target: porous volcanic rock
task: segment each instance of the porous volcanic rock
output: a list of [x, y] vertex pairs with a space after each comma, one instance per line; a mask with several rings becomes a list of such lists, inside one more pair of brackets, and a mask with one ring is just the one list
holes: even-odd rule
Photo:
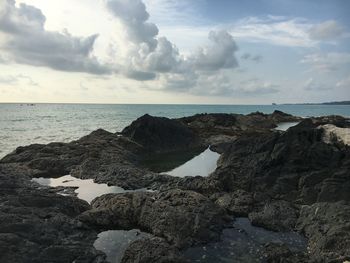
[[264, 250], [264, 259], [265, 259], [267, 263], [305, 263], [310, 262], [310, 258], [309, 260], [307, 253], [297, 252], [292, 252], [285, 244], [275, 243], [269, 243], [265, 245]]
[[262, 208], [256, 211], [249, 213], [249, 218], [252, 224], [252, 225], [264, 227], [264, 228], [275, 231], [293, 231], [298, 217], [298, 211], [296, 207], [289, 202], [282, 200], [277, 200], [275, 201], [267, 202]]
[[249, 192], [264, 192], [272, 198], [293, 201], [298, 201], [303, 204], [319, 201], [327, 201], [350, 200], [350, 194], [348, 190], [350, 186], [350, 148], [346, 146], [340, 146], [336, 144], [327, 144], [322, 139], [322, 130], [307, 125], [311, 120], [291, 128], [285, 132], [259, 133], [242, 136], [230, 144], [220, 157], [216, 171], [210, 176], [224, 183], [225, 191], [230, 192], [239, 189], [243, 189]]
[[146, 114], [134, 121], [122, 131], [123, 135], [138, 143], [151, 152], [165, 152], [186, 150], [194, 147], [198, 147], [200, 143], [199, 139], [194, 132], [181, 122], [177, 120], [163, 117], [154, 117]]
[[245, 190], [238, 190], [234, 191], [236, 192], [219, 194], [218, 198], [215, 195], [210, 198], [215, 199], [215, 203], [226, 210], [227, 212], [236, 216], [248, 216], [248, 214], [252, 211], [255, 201], [252, 193], [244, 191]]
[[110, 194], [104, 195], [93, 200], [92, 205], [92, 209], [83, 213], [79, 218], [90, 225], [105, 229], [127, 229], [138, 228], [164, 238], [171, 244], [181, 248], [193, 245], [193, 244], [218, 240], [220, 233], [224, 226], [226, 215], [223, 210], [201, 194], [191, 191], [184, 191], [176, 189], [158, 193], [142, 192], [138, 192], [118, 194]]
[[169, 245], [164, 239], [157, 237], [147, 238], [138, 240], [131, 243], [125, 252], [123, 257], [121, 263], [190, 263], [183, 258], [180, 254], [178, 249], [173, 246]]
[[302, 207], [298, 221], [297, 226], [300, 232], [304, 233], [309, 240], [309, 250], [312, 257], [316, 262], [345, 262], [346, 260], [350, 261], [350, 207], [349, 202], [340, 201], [338, 202], [326, 202], [316, 203]]
[[31, 183], [28, 178], [24, 177], [19, 174], [15, 175], [5, 174], [1, 166], [0, 167], [0, 262], [7, 263], [29, 263], [52, 262], [62, 263], [71, 262], [85, 262], [100, 263], [105, 262], [105, 255], [95, 250], [93, 246], [93, 242], [97, 237], [97, 233], [93, 230], [85, 225], [76, 218], [80, 213], [89, 209], [89, 204], [75, 197], [62, 196], [44, 189], [37, 189], [35, 184]]

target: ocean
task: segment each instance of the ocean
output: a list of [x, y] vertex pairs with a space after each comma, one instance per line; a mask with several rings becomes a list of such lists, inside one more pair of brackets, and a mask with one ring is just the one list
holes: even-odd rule
[[163, 116], [172, 118], [192, 115], [198, 113], [237, 113], [246, 114], [252, 112], [259, 111], [265, 113], [270, 113], [276, 110], [280, 110], [295, 115], [304, 117], [336, 114], [350, 117], [350, 105], [158, 105], [140, 105], [122, 104], [116, 105], [94, 104], [0, 104], [0, 158], [14, 150], [17, 147], [37, 143], [47, 143], [55, 141], [68, 142], [79, 138], [99, 128], [112, 132], [120, 131], [134, 120], [146, 113], [156, 116]]

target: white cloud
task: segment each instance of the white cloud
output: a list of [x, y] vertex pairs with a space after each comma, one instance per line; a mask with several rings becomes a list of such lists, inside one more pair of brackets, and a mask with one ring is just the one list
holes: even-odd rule
[[[144, 4], [141, 0], [134, 0], [130, 1], [124, 0], [108, 0], [105, 5], [115, 17], [124, 26], [126, 39], [130, 44], [125, 57], [121, 59], [127, 66], [122, 69], [125, 76], [138, 80], [153, 80], [158, 74], [169, 73], [163, 79], [169, 80], [166, 82], [171, 86], [176, 87], [174, 79], [187, 79], [187, 75], [196, 76], [195, 71], [217, 71], [222, 69], [233, 68], [239, 66], [234, 54], [238, 49], [235, 42], [230, 34], [225, 31], [210, 31], [208, 37], [210, 45], [202, 47], [198, 47], [196, 52], [185, 55], [181, 54], [177, 47], [166, 38], [158, 36], [158, 29], [156, 25], [149, 22], [149, 15]], [[185, 74], [185, 76], [179, 76], [179, 74]], [[169, 74], [176, 74], [171, 77]]]
[[269, 17], [267, 18], [249, 17], [244, 19], [243, 19], [232, 25], [230, 32], [236, 39], [242, 39], [251, 42], [263, 42], [276, 45], [286, 46], [309, 47], [316, 45], [316, 41], [310, 39], [307, 32], [311, 25], [306, 21], [302, 19], [289, 19], [282, 17], [273, 18]]
[[210, 31], [208, 37], [212, 44], [211, 46], [199, 48], [196, 53], [188, 59], [192, 60], [195, 68], [201, 70], [216, 70], [228, 68], [234, 68], [238, 66], [238, 63], [235, 56], [235, 53], [238, 49], [237, 45], [230, 34], [226, 31]]
[[266, 17], [250, 17], [242, 19], [231, 26], [230, 32], [235, 38], [244, 40], [250, 42], [258, 42], [267, 43], [275, 45], [295, 47], [313, 47], [323, 41], [330, 41], [335, 42], [336, 39], [342, 36], [348, 35], [344, 29], [337, 22], [333, 20], [316, 23], [300, 18], [293, 18], [268, 16]]
[[309, 34], [312, 39], [319, 40], [326, 40], [324, 41], [331, 40], [335, 40], [340, 37], [344, 36], [345, 32], [344, 28], [338, 24], [338, 22], [333, 20], [329, 20], [316, 25], [310, 28], [309, 33]]
[[318, 82], [313, 79], [315, 78], [309, 78], [304, 82], [302, 86], [304, 90], [311, 91], [325, 91], [330, 90], [333, 88], [329, 86]]
[[336, 83], [336, 87], [341, 88], [348, 89], [346, 90], [350, 91], [350, 77], [346, 77], [348, 78], [345, 78], [341, 80], [340, 80]]
[[18, 75], [0, 75], [0, 84], [7, 85], [11, 86], [19, 84], [21, 82], [22, 82], [26, 85], [33, 86], [39, 86], [39, 84], [34, 81], [33, 80], [32, 78], [26, 75], [20, 74], [16, 74]]
[[6, 51], [13, 60], [19, 63], [27, 64], [37, 66], [44, 66], [63, 71], [82, 72], [86, 72], [94, 74], [101, 74], [108, 73], [109, 69], [98, 62], [96, 58], [91, 55], [97, 35], [92, 35], [88, 37], [75, 37], [71, 35], [66, 31], [62, 33], [44, 30], [46, 19], [40, 9], [23, 3], [16, 7], [15, 1], [9, 0], [5, 0], [0, 7], [0, 33], [5, 34], [5, 41], [2, 42], [0, 48]]
[[312, 69], [312, 70], [316, 71], [327, 72], [335, 71], [341, 68], [345, 65], [349, 65], [350, 63], [350, 53], [330, 52], [328, 53], [315, 53], [304, 56], [304, 57], [301, 61], [301, 63], [310, 65]]

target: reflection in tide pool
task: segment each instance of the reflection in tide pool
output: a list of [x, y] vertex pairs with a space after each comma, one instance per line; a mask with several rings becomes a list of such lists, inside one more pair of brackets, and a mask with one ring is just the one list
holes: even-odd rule
[[289, 128], [294, 126], [298, 124], [300, 122], [280, 122], [282, 123], [278, 123], [276, 128], [274, 129], [276, 130], [285, 131]]
[[212, 151], [208, 148], [203, 152], [180, 166], [170, 171], [163, 173], [168, 174], [174, 176], [182, 177], [187, 176], [207, 176], [215, 170], [217, 166], [217, 160], [219, 159], [220, 155], [217, 153]]
[[125, 251], [131, 242], [143, 238], [152, 236], [151, 235], [140, 231], [135, 229], [129, 231], [121, 230], [112, 230], [101, 232], [98, 236], [97, 240], [94, 243], [94, 247], [99, 250], [105, 253], [107, 257], [107, 261], [111, 263], [120, 263]]
[[239, 263], [264, 262], [263, 253], [264, 245], [267, 243], [285, 243], [291, 251], [305, 251], [307, 246], [307, 240], [302, 236], [295, 232], [275, 232], [264, 229], [264, 228], [252, 226], [248, 218], [236, 218], [232, 228], [228, 228], [224, 230], [220, 242], [211, 243], [198, 247], [194, 247], [187, 249], [184, 253], [185, 257], [194, 262], [198, 262], [209, 263], [213, 262], [220, 263], [228, 262], [233, 263]]
[[75, 192], [77, 193], [77, 197], [86, 201], [90, 203], [93, 199], [101, 195], [109, 193], [122, 193], [127, 191], [120, 187], [116, 186], [109, 186], [106, 184], [98, 184], [93, 182], [93, 179], [79, 179], [74, 177], [70, 175], [66, 175], [58, 178], [33, 178], [33, 182], [34, 181], [42, 185], [54, 187], [62, 186], [65, 187], [76, 187]]

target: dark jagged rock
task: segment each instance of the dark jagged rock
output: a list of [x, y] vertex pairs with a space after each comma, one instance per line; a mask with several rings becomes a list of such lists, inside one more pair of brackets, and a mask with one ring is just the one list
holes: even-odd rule
[[252, 211], [255, 201], [252, 193], [247, 192], [243, 190], [237, 190], [236, 192], [230, 193], [219, 194], [218, 198], [215, 195], [211, 197], [212, 199], [216, 200], [215, 203], [226, 210], [227, 212], [232, 214], [236, 216], [248, 216], [248, 214]]
[[[96, 234], [91, 228], [104, 229], [126, 229], [137, 228], [165, 239], [167, 243], [157, 238], [143, 242], [139, 241], [130, 245], [125, 262], [134, 262], [149, 257], [152, 262], [177, 260], [177, 248], [183, 248], [198, 243], [217, 240], [225, 223], [226, 212], [238, 216], [248, 216], [254, 224], [277, 231], [293, 229], [296, 221], [298, 230], [309, 238], [310, 262], [333, 262], [349, 259], [349, 245], [350, 157], [349, 146], [337, 140], [325, 139], [325, 129], [323, 125], [332, 124], [342, 128], [350, 127], [349, 121], [339, 116], [328, 116], [303, 120], [276, 110], [273, 114], [253, 113], [248, 115], [232, 114], [203, 114], [177, 119], [162, 118], [145, 115], [134, 122], [121, 133], [112, 133], [102, 130], [98, 130], [76, 141], [64, 143], [37, 144], [18, 148], [0, 161], [0, 220], [5, 223], [0, 225], [0, 262], [22, 262], [25, 257], [33, 260], [28, 262], [41, 262], [59, 258], [56, 262], [103, 262], [105, 257], [91, 247]], [[222, 153], [216, 171], [207, 177], [174, 177], [149, 171], [142, 163], [158, 154], [172, 154], [179, 155], [210, 144], [212, 150]], [[59, 196], [51, 189], [38, 189], [29, 182], [30, 177], [58, 177], [66, 174], [85, 179], [90, 178], [98, 182], [121, 186], [127, 189], [150, 188], [162, 191], [153, 193], [148, 192], [104, 195], [93, 202], [93, 208], [75, 198]], [[283, 246], [270, 246], [266, 250], [268, 262], [303, 262], [305, 257], [286, 250]], [[302, 121], [285, 132], [272, 130], [278, 122]]]
[[231, 144], [220, 158], [218, 168], [212, 177], [225, 182], [226, 191], [233, 191], [237, 189], [242, 189], [252, 192], [263, 192], [274, 198], [294, 201], [299, 200], [300, 203], [312, 203], [322, 199], [324, 201], [350, 200], [350, 193], [346, 189], [350, 182], [350, 148], [345, 146], [340, 148], [336, 145], [325, 143], [322, 139], [322, 129], [301, 126], [292, 127], [285, 133], [270, 133], [242, 136]]
[[264, 114], [260, 112], [257, 112], [246, 115], [238, 114], [227, 114], [223, 113], [215, 114], [199, 114], [192, 116], [178, 119], [185, 124], [206, 141], [213, 145], [218, 143], [218, 141], [230, 142], [236, 138], [244, 133], [257, 132], [257, 131], [264, 132], [276, 127], [278, 123], [282, 122], [299, 121], [302, 119], [279, 111], [276, 111], [271, 114]]
[[157, 237], [148, 238], [135, 241], [131, 243], [125, 252], [121, 262], [124, 263], [190, 263], [183, 258], [180, 254], [178, 249], [173, 246], [169, 245], [164, 239]]
[[123, 135], [138, 143], [151, 152], [166, 152], [186, 150], [196, 147], [200, 144], [198, 137], [185, 125], [179, 121], [162, 117], [154, 117], [147, 114], [135, 120], [130, 126], [125, 128], [122, 132]]
[[252, 225], [264, 227], [264, 228], [275, 231], [293, 231], [298, 217], [298, 211], [291, 203], [281, 200], [277, 201], [272, 201], [265, 204], [260, 210], [249, 213], [249, 218], [252, 224]]
[[42, 189], [38, 189], [26, 178], [19, 174], [15, 175], [4, 174], [0, 166], [0, 262], [5, 263], [28, 263], [51, 262], [63, 263], [70, 262], [83, 262], [100, 263], [105, 262], [105, 256], [93, 248], [93, 243], [97, 236], [96, 232], [80, 222], [75, 217], [90, 208], [86, 202], [73, 197], [60, 196]]
[[303, 206], [301, 210], [297, 225], [299, 231], [303, 232], [309, 240], [309, 250], [312, 257], [317, 262], [344, 262], [350, 259], [350, 206], [348, 202], [341, 201], [333, 203], [329, 202], [315, 203], [309, 206]]
[[213, 241], [218, 239], [221, 231], [224, 226], [226, 215], [222, 209], [207, 198], [200, 194], [191, 191], [173, 190], [157, 193], [139, 192], [120, 194], [109, 194], [96, 198], [92, 203], [92, 209], [83, 213], [80, 217], [81, 220], [93, 226], [106, 229], [127, 229], [138, 228], [142, 230], [148, 231], [157, 236], [163, 237], [170, 243], [180, 248], [186, 247], [198, 243]]
[[301, 252], [292, 252], [286, 245], [277, 243], [269, 243], [265, 245], [264, 252], [264, 259], [265, 259], [267, 263], [303, 263], [310, 262], [310, 260], [306, 254]]

